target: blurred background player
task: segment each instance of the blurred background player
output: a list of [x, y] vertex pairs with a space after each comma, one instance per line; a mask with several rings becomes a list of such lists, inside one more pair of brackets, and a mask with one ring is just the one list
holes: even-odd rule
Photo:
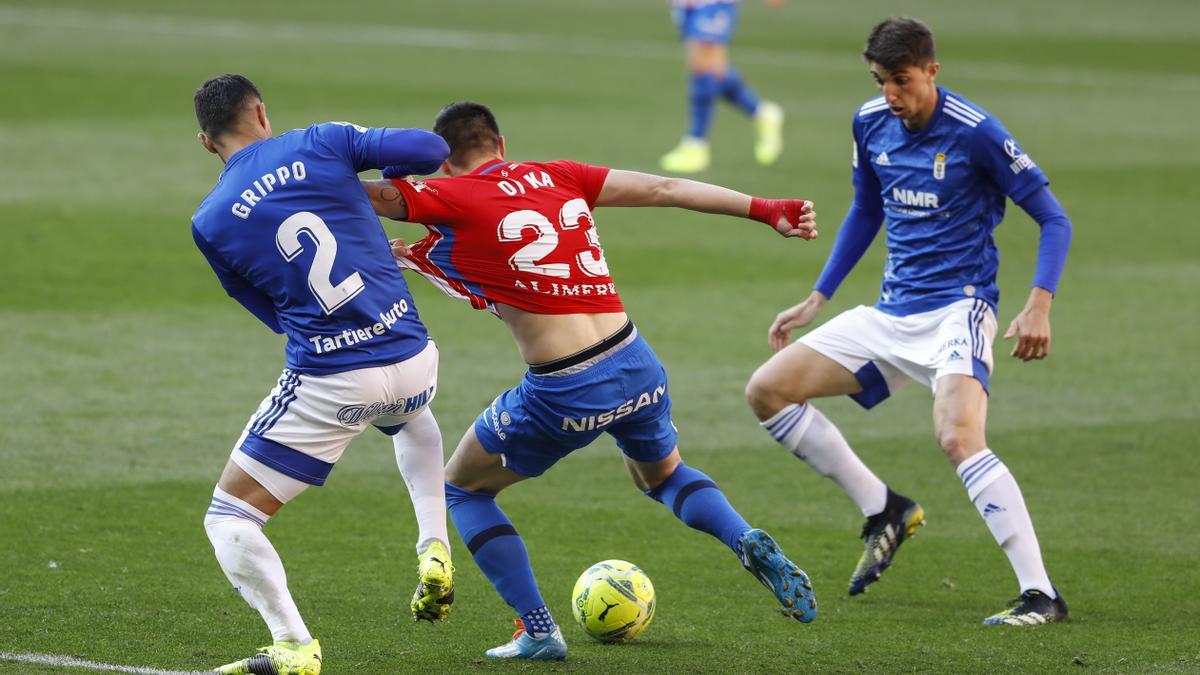
[[[673, 17], [684, 45], [688, 72], [688, 100], [687, 131], [679, 145], [660, 159], [662, 170], [672, 173], [693, 173], [706, 170], [710, 163], [708, 136], [718, 97], [732, 104], [754, 120], [757, 136], [754, 151], [756, 161], [764, 166], [776, 163], [782, 151], [783, 110], [779, 105], [760, 99], [742, 78], [740, 73], [729, 60], [728, 47], [737, 25], [739, 4], [736, 0], [671, 0]], [[776, 8], [782, 4], [782, 0], [768, 0], [769, 6]]]
[[681, 461], [671, 417], [666, 373], [660, 361], [629, 320], [608, 270], [590, 210], [597, 206], [667, 206], [757, 219], [788, 237], [816, 237], [810, 203], [798, 200], [763, 200], [707, 184], [562, 161], [513, 163], [504, 159], [505, 145], [492, 112], [478, 103], [454, 103], [440, 111], [433, 128], [447, 140], [452, 153], [442, 168], [452, 178], [365, 183], [380, 215], [425, 224], [431, 233], [411, 247], [396, 246], [402, 265], [420, 272], [449, 294], [496, 313], [508, 326], [529, 369], [520, 385], [498, 396], [469, 428], [446, 466], [446, 498], [454, 524], [479, 566], [506, 602], [521, 615], [513, 641], [486, 652], [493, 658], [563, 659], [568, 648], [538, 589], [524, 543], [494, 497], [513, 483], [541, 475], [561, 458], [608, 432], [620, 447], [633, 480], [645, 494], [667, 506], [685, 524], [720, 539], [776, 597], [788, 615], [806, 623], [816, 616], [816, 603], [807, 577], [763, 530], [751, 529], [709, 477]]
[[[987, 624], [1031, 625], [1067, 619], [1069, 609], [1047, 576], [1037, 538], [1020, 489], [1010, 471], [987, 446], [985, 428], [996, 319], [998, 253], [992, 233], [1003, 217], [1008, 196], [1041, 226], [1037, 266], [1027, 303], [1006, 330], [1005, 338], [1018, 338], [1011, 355], [1025, 361], [1044, 359], [1050, 353], [1050, 305], [1063, 270], [1071, 238], [1071, 223], [1048, 188], [1048, 179], [996, 118], [960, 95], [934, 84], [939, 69], [930, 28], [913, 18], [890, 18], [873, 28], [863, 54], [883, 95], [864, 104], [854, 115], [853, 202], [814, 291], [805, 301], [780, 313], [768, 331], [771, 347], [778, 352], [753, 375], [747, 389], [750, 405], [773, 438], [843, 488], [867, 516], [864, 554], [850, 581], [850, 595], [861, 593], [885, 571], [899, 547], [925, 517], [920, 505], [892, 491], [859, 460], [836, 427], [807, 401], [821, 396], [848, 395], [868, 409], [912, 379], [932, 388], [935, 435], [972, 501], [1012, 565], [1022, 593], [1009, 608], [983, 620]], [[867, 249], [885, 220], [888, 254], [878, 303], [847, 311], [788, 346], [789, 332], [810, 323]]]
[[434, 172], [449, 151], [439, 136], [416, 129], [369, 129], [345, 123], [319, 124], [274, 137], [260, 93], [241, 75], [223, 75], [204, 82], [193, 97], [202, 145], [225, 163], [220, 179], [192, 216], [193, 237], [227, 292], [274, 332], [287, 334], [286, 367], [277, 385], [247, 424], [216, 487], [204, 524], [222, 570], [244, 599], [262, 615], [275, 641], [257, 655], [219, 668], [222, 673], [319, 673], [321, 654], [290, 594], [281, 560], [261, 528], [279, 508], [311, 485], [321, 485], [351, 440], [370, 425], [393, 437], [398, 465], [409, 488], [418, 522], [419, 585], [411, 606], [415, 617], [436, 620], [447, 613], [453, 584], [446, 529], [441, 433], [428, 406], [436, 391], [438, 352], [417, 314], [410, 292], [390, 253], [387, 239], [357, 178], [359, 171], [397, 163], [418, 174]]

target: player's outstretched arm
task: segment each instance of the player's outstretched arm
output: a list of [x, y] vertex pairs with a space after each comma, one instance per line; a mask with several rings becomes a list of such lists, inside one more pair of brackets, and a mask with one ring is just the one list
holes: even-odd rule
[[389, 180], [362, 180], [361, 184], [369, 197], [373, 208], [378, 215], [396, 220], [406, 220], [408, 213], [407, 205], [400, 190]]
[[1052, 301], [1063, 271], [1072, 236], [1072, 226], [1061, 206], [1047, 187], [1042, 187], [1017, 203], [1041, 226], [1037, 264], [1033, 285], [1026, 305], [1011, 323], [1004, 336], [1005, 339], [1018, 338], [1010, 355], [1025, 362], [1047, 358], [1050, 352], [1051, 332], [1049, 316]]
[[596, 206], [641, 207], [676, 207], [700, 212], [749, 218], [768, 224], [783, 236], [813, 240], [817, 235], [816, 215], [811, 202], [803, 200], [770, 200], [757, 198], [726, 188], [697, 181], [622, 170], [610, 170], [596, 201]]

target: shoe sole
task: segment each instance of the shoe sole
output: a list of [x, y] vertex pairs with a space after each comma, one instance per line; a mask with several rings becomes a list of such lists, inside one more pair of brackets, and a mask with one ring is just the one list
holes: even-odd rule
[[883, 572], [891, 566], [893, 560], [901, 545], [907, 540], [916, 536], [917, 529], [926, 524], [924, 509], [917, 503], [905, 512], [906, 520], [906, 527], [888, 556], [884, 560], [869, 568], [857, 582], [852, 579], [849, 590], [849, 595], [854, 596], [867, 592], [869, 586], [882, 578]]
[[742, 545], [747, 559], [751, 564], [750, 570], [758, 580], [772, 592], [783, 606], [782, 613], [803, 623], [808, 623], [815, 619], [817, 612], [817, 603], [811, 582], [807, 574], [784, 555], [775, 541], [765, 532], [758, 530], [749, 532]]

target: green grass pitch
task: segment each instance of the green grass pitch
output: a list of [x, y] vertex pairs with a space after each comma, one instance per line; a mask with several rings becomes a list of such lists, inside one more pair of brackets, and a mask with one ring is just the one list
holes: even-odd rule
[[[755, 223], [673, 211], [601, 210], [598, 217], [609, 261], [631, 315], [668, 366], [684, 457], [716, 478], [748, 521], [771, 532], [814, 579], [822, 614], [808, 626], [778, 616], [774, 601], [718, 542], [684, 527], [632, 486], [610, 441], [574, 454], [545, 477], [510, 489], [500, 500], [527, 541], [541, 587], [573, 648], [562, 665], [484, 663], [482, 651], [508, 638], [511, 614], [456, 539], [458, 599], [449, 624], [415, 626], [406, 614], [413, 583], [415, 526], [388, 440], [375, 433], [357, 439], [325, 487], [300, 497], [269, 524], [303, 615], [324, 646], [327, 673], [490, 671], [621, 672], [1194, 672], [1200, 669], [1200, 574], [1198, 425], [1200, 244], [1197, 221], [1200, 6], [1189, 0], [948, 3], [788, 2], [779, 14], [746, 0], [733, 54], [751, 85], [788, 111], [785, 157], [770, 171], [753, 164], [751, 126], [728, 106], [719, 111], [713, 135], [714, 166], [703, 178], [764, 196], [797, 196], [816, 200], [824, 235], [814, 243], [780, 239]], [[0, 652], [66, 655], [103, 663], [181, 670], [206, 668], [244, 656], [270, 639], [257, 614], [228, 588], [200, 525], [215, 480], [242, 426], [282, 368], [282, 343], [225, 296], [188, 235], [188, 219], [220, 170], [197, 145], [190, 96], [202, 79], [225, 71], [244, 72], [260, 85], [277, 131], [337, 118], [370, 125], [427, 126], [442, 103], [470, 97], [495, 107], [513, 158], [565, 158], [649, 171], [683, 131], [685, 85], [680, 48], [662, 0], [458, 0], [443, 2], [20, 0], [0, 5], [0, 622]], [[896, 11], [925, 18], [939, 36], [940, 80], [998, 115], [1044, 169], [1075, 224], [1075, 242], [1053, 314], [1053, 356], [1039, 365], [1014, 362], [998, 345], [988, 441], [1021, 481], [1052, 576], [1072, 606], [1072, 622], [1028, 631], [978, 625], [1018, 592], [1009, 568], [933, 441], [928, 393], [913, 387], [869, 414], [843, 399], [821, 405], [883, 479], [923, 501], [930, 521], [871, 594], [850, 600], [844, 590], [860, 549], [857, 509], [838, 490], [771, 442], [743, 403], [743, 383], [768, 353], [765, 336], [771, 318], [810, 289], [849, 202], [850, 115], [875, 92], [858, 52], [872, 23]], [[449, 450], [480, 408], [520, 377], [521, 361], [500, 323], [413, 280], [419, 307], [443, 353], [437, 412]], [[660, 601], [655, 621], [641, 638], [616, 648], [594, 644], [571, 623], [569, 589], [583, 568], [606, 557], [633, 560], [652, 577]], [[997, 234], [1003, 257], [1001, 331], [1020, 308], [1033, 272], [1037, 226], [1012, 206]], [[874, 300], [883, 259], [879, 241], [823, 315]], [[51, 667], [0, 661], [0, 673], [65, 672]], [[412, 237], [419, 229], [388, 224], [389, 232]]]

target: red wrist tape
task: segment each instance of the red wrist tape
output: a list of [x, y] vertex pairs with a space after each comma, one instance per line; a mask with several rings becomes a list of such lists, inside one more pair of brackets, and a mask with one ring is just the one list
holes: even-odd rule
[[766, 224], [774, 228], [782, 215], [786, 220], [790, 225], [796, 225], [803, 212], [806, 200], [782, 199], [768, 199], [752, 197], [750, 209], [748, 217]]

